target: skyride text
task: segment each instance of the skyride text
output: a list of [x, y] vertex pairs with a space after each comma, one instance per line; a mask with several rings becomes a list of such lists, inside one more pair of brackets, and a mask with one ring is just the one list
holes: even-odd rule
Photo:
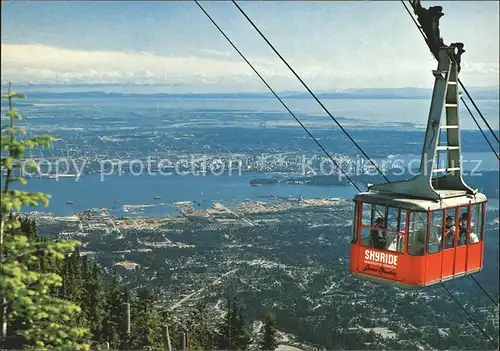
[[367, 264], [377, 266], [381, 266], [385, 268], [396, 269], [398, 261], [398, 256], [388, 253], [381, 252], [370, 250], [365, 250], [364, 263]]

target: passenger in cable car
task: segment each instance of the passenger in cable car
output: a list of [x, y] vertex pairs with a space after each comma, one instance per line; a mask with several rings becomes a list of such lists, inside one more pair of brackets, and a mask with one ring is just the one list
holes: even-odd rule
[[[385, 249], [387, 240], [385, 231], [378, 229], [372, 229], [371, 232], [371, 243], [373, 247], [380, 249]], [[384, 225], [384, 218], [382, 217], [378, 217], [375, 222], [374, 227], [384, 229], [386, 229]]]
[[471, 230], [470, 236], [469, 239], [469, 244], [479, 243], [479, 239], [476, 233]]
[[441, 252], [442, 239], [443, 237], [443, 227], [440, 225], [436, 225], [431, 228], [429, 242], [429, 253]]
[[[462, 214], [460, 222], [460, 238], [459, 236], [460, 244], [458, 245], [465, 245], [466, 241], [467, 241], [468, 219], [469, 214], [470, 213], [466, 212]], [[471, 221], [470, 226], [469, 240], [469, 244], [473, 244], [479, 242], [479, 239], [476, 233], [475, 223]]]
[[445, 236], [444, 240], [445, 244], [445, 249], [451, 248], [454, 247], [454, 236], [456, 228], [455, 229], [454, 221], [453, 217], [449, 216], [446, 216], [445, 230], [444, 234]]
[[459, 229], [458, 246], [462, 246], [466, 244], [467, 240], [468, 222], [468, 212], [464, 212], [461, 216], [459, 223]]

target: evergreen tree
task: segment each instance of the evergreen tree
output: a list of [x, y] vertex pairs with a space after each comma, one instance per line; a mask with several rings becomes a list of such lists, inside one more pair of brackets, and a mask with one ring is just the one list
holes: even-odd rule
[[[85, 326], [88, 330], [90, 326], [90, 321], [86, 312], [88, 309], [85, 298], [84, 282], [82, 270], [83, 266], [81, 256], [77, 247], [75, 250], [66, 256], [61, 272], [61, 275], [63, 279], [63, 284], [65, 296], [61, 297], [65, 299], [76, 303], [81, 307], [82, 311], [75, 316], [70, 322], [70, 325], [77, 326]], [[90, 343], [92, 339], [92, 334], [86, 334], [86, 341]]]
[[[38, 263], [39, 263], [38, 268], [40, 273], [58, 272], [62, 272], [61, 271], [64, 264], [63, 261], [50, 256], [43, 256], [39, 258]], [[52, 289], [51, 287], [51, 292], [55, 295], [57, 295], [59, 291], [60, 290], [55, 288], [57, 287], [53, 287]], [[45, 242], [49, 240], [50, 239], [44, 238], [40, 238], [39, 240], [43, 242]]]
[[[50, 296], [51, 289], [60, 287], [62, 278], [54, 272], [42, 273], [33, 269], [33, 263], [43, 257], [64, 258], [64, 254], [73, 249], [77, 243], [66, 241], [31, 240], [30, 236], [16, 232], [21, 226], [20, 220], [12, 215], [13, 210], [19, 212], [23, 206], [36, 206], [40, 203], [48, 204], [49, 196], [42, 193], [34, 193], [18, 190], [10, 190], [10, 184], [17, 182], [26, 185], [26, 180], [21, 177], [16, 177], [15, 170], [21, 168], [25, 149], [43, 145], [50, 146], [51, 137], [41, 136], [22, 141], [16, 138], [19, 133], [26, 134], [25, 130], [14, 126], [14, 121], [21, 118], [13, 107], [13, 98], [24, 98], [24, 95], [14, 93], [9, 85], [8, 94], [2, 95], [2, 99], [8, 99], [8, 115], [10, 123], [2, 127], [1, 144], [1, 171], [6, 173], [5, 184], [2, 188], [0, 215], [1, 219], [0, 232], [0, 288], [0, 336], [4, 342], [9, 332], [8, 327], [15, 318], [21, 318], [26, 321], [25, 328], [16, 331], [31, 345], [39, 349], [56, 348], [85, 349], [89, 346], [81, 341], [86, 329], [69, 326], [67, 322], [81, 310], [78, 306], [70, 302]], [[27, 163], [28, 167], [34, 165]]]
[[92, 335], [92, 340], [96, 343], [100, 343], [104, 341], [103, 328], [104, 319], [106, 315], [106, 294], [103, 282], [99, 268], [95, 262], [92, 262], [89, 268], [89, 263], [87, 257], [82, 257], [82, 276], [84, 280], [82, 298], [82, 306], [86, 318], [89, 324], [89, 328]]
[[29, 240], [33, 242], [38, 240], [39, 238], [37, 232], [36, 225], [35, 221], [30, 219], [30, 218], [25, 217], [20, 219], [20, 233], [21, 233], [26, 236]]
[[116, 274], [113, 278], [111, 285], [106, 293], [106, 303], [108, 307], [106, 313], [103, 323], [104, 326], [103, 331], [103, 339], [108, 342], [111, 348], [118, 349], [122, 343], [126, 341], [125, 316], [126, 311], [125, 307], [127, 295], [119, 286]]
[[75, 251], [70, 253], [65, 257], [62, 269], [60, 274], [63, 280], [63, 283], [60, 290], [60, 297], [74, 302], [79, 302], [81, 298], [82, 290], [81, 258], [80, 257], [79, 252], [76, 248]]
[[236, 350], [246, 350], [249, 346], [252, 340], [251, 341], [250, 333], [246, 324], [245, 320], [245, 316], [243, 308], [235, 301], [234, 304], [235, 317], [234, 322], [235, 320], [234, 331], [234, 345]]
[[249, 332], [246, 327], [245, 322], [244, 311], [235, 298], [231, 299], [233, 300], [228, 299], [227, 304], [227, 312], [223, 322], [219, 329], [219, 332], [217, 336], [217, 346], [219, 349], [232, 350], [245, 350], [249, 347], [251, 340]]
[[[21, 349], [29, 344], [29, 341], [21, 334], [28, 329], [28, 321], [22, 316], [15, 316], [8, 321], [7, 334], [3, 347], [7, 349]], [[11, 231], [8, 235], [23, 235], [27, 237], [30, 243], [36, 245], [36, 243], [39, 239], [36, 228], [35, 222], [26, 217], [19, 219], [20, 227], [18, 230]], [[41, 272], [40, 260], [30, 261], [21, 256], [20, 261], [30, 269], [36, 272]], [[9, 310], [13, 307], [9, 306]], [[11, 215], [11, 221], [13, 218]]]
[[36, 223], [34, 219], [33, 219], [28, 222], [30, 222], [29, 231], [29, 235], [35, 240], [39, 240], [40, 238], [39, 234], [38, 233], [38, 229]]
[[215, 336], [213, 329], [208, 324], [209, 320], [208, 312], [206, 306], [200, 303], [199, 303], [191, 317], [191, 336], [192, 344], [198, 347], [203, 350], [211, 350], [215, 348], [214, 340]]
[[161, 348], [163, 344], [161, 316], [154, 310], [154, 298], [149, 290], [141, 290], [138, 294], [134, 302], [132, 312], [130, 342], [128, 346], [131, 349], [154, 349]]
[[211, 350], [215, 348], [214, 341], [215, 336], [212, 328], [208, 324], [209, 319], [208, 312], [205, 305], [201, 304], [197, 304], [196, 308], [194, 312], [191, 317], [191, 349]]
[[[171, 350], [181, 350], [183, 345], [182, 341], [183, 335], [183, 330], [182, 326], [177, 323], [173, 321], [169, 318], [169, 314], [166, 310], [161, 313], [161, 324], [162, 330], [163, 348], [167, 350], [168, 344], [168, 338], [170, 340]], [[202, 350], [195, 344], [193, 348], [190, 342], [189, 347], [190, 350]], [[167, 339], [167, 334], [166, 330], [168, 324], [168, 337]]]
[[259, 350], [274, 350], [279, 346], [278, 337], [278, 331], [276, 325], [276, 320], [274, 314], [270, 313], [266, 313], [263, 329], [263, 334], [261, 340], [259, 344]]
[[216, 339], [217, 348], [223, 350], [227, 350], [231, 349], [232, 341], [232, 327], [234, 323], [234, 319], [233, 306], [232, 301], [228, 299], [226, 309], [226, 313], [223, 321], [219, 327], [218, 333]]

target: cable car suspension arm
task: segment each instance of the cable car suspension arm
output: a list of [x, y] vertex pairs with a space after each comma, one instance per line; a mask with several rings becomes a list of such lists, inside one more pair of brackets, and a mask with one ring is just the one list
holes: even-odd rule
[[[424, 16], [428, 15], [432, 12], [431, 7], [423, 13], [419, 0], [409, 1], [412, 7], [416, 13], [421, 12], [421, 16], [423, 16], [423, 22], [431, 27], [426, 29], [429, 31], [435, 30], [429, 34], [435, 37], [432, 39], [425, 35], [424, 29], [420, 27], [414, 17], [409, 10], [404, 0], [400, 0], [412, 20], [419, 30], [431, 51], [436, 58], [436, 54], [432, 47], [434, 42], [435, 46], [444, 45], [441, 38], [439, 36], [439, 32], [438, 28], [432, 28], [432, 26]], [[495, 155], [499, 160], [500, 157], [486, 136], [484, 132], [469, 108], [464, 99], [460, 97], [461, 100], [472, 118]], [[464, 85], [458, 77], [458, 82], [476, 109], [496, 140], [499, 141], [495, 134], [477, 106]], [[496, 306], [498, 306], [498, 302], [494, 300], [491, 296], [474, 277], [470, 276], [474, 281]], [[438, 26], [437, 20], [443, 15], [439, 13], [435, 21], [435, 25]], [[439, 7], [434, 7], [438, 12], [443, 9]], [[455, 60], [455, 56], [450, 55], [451, 60]]]
[[[434, 29], [434, 33], [432, 33], [435, 38], [430, 38], [426, 34], [424, 30], [417, 22], [404, 1], [405, 0], [400, 0], [410, 17], [421, 34], [434, 57], [438, 59], [435, 46], [433, 49], [433, 44], [438, 45], [444, 45], [442, 42], [442, 38], [439, 37], [438, 21], [442, 14], [437, 14], [437, 19], [435, 23], [427, 23], [431, 28], [427, 29], [430, 31]], [[459, 77], [458, 82], [479, 114], [483, 121], [486, 125], [497, 142], [500, 143], [499, 139], [481, 112], [466, 88]], [[421, 11], [420, 0], [409, 0], [410, 4], [416, 13], [417, 12]], [[425, 17], [429, 15], [427, 11], [431, 11], [431, 8], [428, 10], [423, 9], [427, 12], [421, 13], [424, 17], [424, 21], [428, 21]], [[437, 10], [440, 10], [436, 7], [432, 7]], [[461, 99], [464, 104], [465, 104], [465, 100]], [[433, 24], [435, 28], [432, 29]], [[457, 62], [458, 64], [461, 62]], [[454, 59], [453, 57], [450, 58]]]

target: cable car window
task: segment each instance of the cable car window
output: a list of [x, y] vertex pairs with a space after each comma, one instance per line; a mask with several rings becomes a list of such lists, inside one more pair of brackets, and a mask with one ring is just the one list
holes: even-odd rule
[[357, 239], [357, 235], [358, 213], [358, 209], [360, 205], [360, 204], [356, 202], [354, 208], [354, 216], [352, 224], [352, 237], [351, 242], [352, 244], [356, 243]]
[[367, 203], [363, 203], [362, 206], [362, 225], [365, 226], [371, 226], [372, 222], [372, 204]]
[[406, 232], [406, 212], [408, 212], [404, 209], [401, 209], [400, 212], [399, 229], [399, 231], [404, 232]]
[[400, 236], [398, 244], [398, 252], [404, 253], [405, 241], [405, 235], [407, 231], [406, 225], [407, 211], [406, 209], [400, 209], [399, 217], [399, 226]]
[[[399, 232], [399, 228], [400, 214], [401, 210], [397, 208], [392, 207], [388, 207], [386, 212], [387, 214], [386, 221], [387, 225], [386, 237], [386, 246], [387, 250], [397, 252], [404, 252], [404, 233], [402, 236]], [[405, 210], [402, 211], [405, 212]]]
[[365, 227], [363, 226], [361, 230], [361, 244], [367, 246], [373, 246], [372, 244], [371, 235], [371, 231], [370, 227]]
[[481, 227], [482, 229], [482, 203], [480, 204], [476, 204], [472, 206], [471, 220], [470, 229], [469, 244], [474, 244], [479, 242], [482, 238]]
[[379, 205], [373, 205], [373, 209], [372, 214], [373, 214], [372, 221], [372, 227], [370, 231], [370, 238], [371, 246], [379, 249], [383, 250], [387, 249], [388, 242], [387, 219], [387, 207]]
[[445, 220], [444, 243], [444, 248], [447, 249], [454, 248], [454, 238], [456, 230], [456, 223], [455, 219], [456, 213], [456, 209], [450, 209], [445, 211]]
[[386, 249], [389, 251], [404, 253], [404, 233], [386, 231]]
[[466, 245], [467, 241], [468, 234], [469, 228], [469, 210], [468, 206], [463, 206], [459, 208], [459, 215], [460, 213], [459, 222], [459, 228], [457, 242], [457, 246], [461, 246]]
[[367, 246], [373, 246], [371, 242], [371, 231], [370, 229], [372, 221], [374, 209], [372, 208], [376, 207], [371, 205], [373, 204], [363, 203], [362, 206], [362, 217], [361, 240], [361, 244]]
[[[399, 223], [401, 220], [400, 209], [388, 207], [380, 205], [367, 204], [363, 204], [362, 209], [361, 245], [373, 247], [382, 250], [386, 250], [404, 253], [404, 230], [401, 234], [398, 229], [400, 225]], [[405, 213], [406, 213], [406, 210], [401, 210]]]
[[387, 208], [386, 206], [378, 205], [371, 205], [373, 206], [372, 211], [372, 217], [371, 226], [374, 227], [380, 227], [387, 228]]
[[405, 243], [405, 233], [400, 233], [398, 244], [397, 252], [404, 253]]
[[413, 255], [424, 255], [425, 251], [425, 247], [427, 227], [427, 212], [411, 212], [410, 217], [410, 222], [408, 236], [408, 254]]
[[399, 212], [400, 212], [398, 208], [390, 207], [388, 207], [386, 213], [387, 211], [386, 222], [386, 228], [389, 230], [394, 231], [398, 231], [399, 223], [398, 224], [399, 218]]
[[441, 250], [443, 234], [444, 224], [444, 211], [440, 210], [431, 213], [431, 221], [429, 237], [428, 250], [429, 254], [440, 252]]

